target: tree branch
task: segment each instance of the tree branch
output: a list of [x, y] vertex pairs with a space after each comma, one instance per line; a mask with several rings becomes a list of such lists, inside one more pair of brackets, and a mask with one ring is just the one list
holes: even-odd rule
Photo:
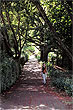
[[19, 52], [21, 55], [21, 36], [19, 31], [20, 27], [20, 17], [18, 12], [18, 28], [19, 40], [19, 44], [20, 48]]
[[14, 39], [14, 45], [15, 49], [14, 47], [16, 54], [17, 57], [17, 50], [19, 52], [18, 48], [18, 44], [14, 30], [11, 24], [10, 17], [9, 19], [9, 14], [6, 9], [6, 2], [5, 5], [5, 10], [7, 19], [11, 29], [13, 33]]
[[4, 24], [5, 30], [4, 30], [6, 34], [8, 44], [9, 42], [9, 37], [7, 32], [6, 25], [4, 19], [2, 12], [2, 8], [1, 11], [1, 13], [0, 13], [3, 24]]

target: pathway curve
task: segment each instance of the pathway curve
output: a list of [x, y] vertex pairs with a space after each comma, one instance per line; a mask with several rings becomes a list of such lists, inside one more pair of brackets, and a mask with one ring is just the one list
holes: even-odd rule
[[24, 67], [22, 75], [21, 74], [20, 78], [13, 87], [11, 87], [10, 91], [9, 91], [3, 95], [2, 94], [1, 105], [1, 110], [73, 110], [71, 109], [70, 109], [63, 103], [58, 99], [58, 97], [52, 94], [51, 95], [51, 91], [48, 91], [46, 85], [45, 87], [42, 83], [41, 70], [41, 68], [36, 59], [32, 58], [32, 61], [30, 58], [29, 62], [26, 63]]

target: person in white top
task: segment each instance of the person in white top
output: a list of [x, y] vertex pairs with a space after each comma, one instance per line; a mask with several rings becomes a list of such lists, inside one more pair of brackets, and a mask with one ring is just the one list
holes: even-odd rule
[[42, 68], [42, 74], [44, 86], [46, 83], [46, 74], [47, 70], [46, 72], [46, 67], [45, 63], [43, 63]]

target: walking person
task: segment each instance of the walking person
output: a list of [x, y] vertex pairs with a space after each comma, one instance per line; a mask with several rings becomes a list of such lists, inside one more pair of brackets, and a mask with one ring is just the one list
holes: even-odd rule
[[46, 83], [46, 74], [47, 70], [46, 72], [46, 67], [45, 63], [43, 63], [42, 68], [42, 74], [44, 86]]

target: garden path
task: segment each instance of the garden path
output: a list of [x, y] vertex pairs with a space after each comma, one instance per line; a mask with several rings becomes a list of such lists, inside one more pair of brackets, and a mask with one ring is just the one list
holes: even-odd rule
[[16, 84], [11, 87], [11, 89], [3, 94], [2, 93], [1, 100], [1, 110], [72, 110], [72, 108], [68, 106], [64, 103], [62, 101], [58, 94], [54, 93], [52, 90], [50, 84], [49, 86], [49, 82], [47, 82], [47, 86], [44, 86], [42, 82], [41, 71], [41, 67], [37, 60], [33, 57], [32, 56], [29, 60], [24, 66], [22, 74], [18, 80], [17, 80]]

